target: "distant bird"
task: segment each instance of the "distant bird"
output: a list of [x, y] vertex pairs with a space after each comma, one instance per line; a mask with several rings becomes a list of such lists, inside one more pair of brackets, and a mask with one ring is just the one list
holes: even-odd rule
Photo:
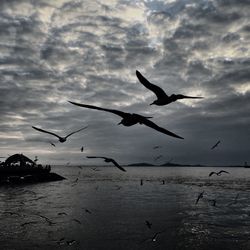
[[75, 242], [76, 244], [76, 240], [69, 240], [71, 241], [66, 241], [67, 245], [69, 245], [69, 246], [74, 244]]
[[229, 174], [229, 172], [222, 170], [218, 172], [211, 171], [213, 172], [210, 172], [209, 177], [210, 177], [215, 174], [218, 176], [219, 176], [223, 173], [225, 173]]
[[58, 215], [66, 215], [67, 217], [68, 214], [64, 212], [59, 212]]
[[140, 180], [140, 184], [142, 187], [143, 183], [143, 179]]
[[151, 105], [156, 104], [154, 105], [163, 106], [169, 104], [178, 100], [179, 99], [201, 99], [204, 97], [197, 97], [187, 96], [179, 94], [173, 94], [170, 96], [167, 95], [163, 89], [158, 86], [151, 83], [138, 71], [136, 71], [137, 78], [138, 78], [141, 83], [142, 84], [147, 88], [153, 92], [157, 96], [157, 100], [150, 104]]
[[90, 168], [94, 171], [101, 171], [101, 170], [96, 168], [95, 166], [94, 168]]
[[157, 149], [162, 147], [161, 146], [154, 146], [153, 149]]
[[160, 155], [156, 157], [155, 156], [154, 161], [156, 161], [164, 156]]
[[111, 109], [107, 109], [98, 107], [91, 105], [82, 104], [73, 102], [69, 102], [71, 103], [78, 106], [86, 108], [99, 110], [109, 112], [117, 115], [121, 117], [122, 117], [122, 119], [120, 123], [118, 123], [118, 125], [121, 124], [125, 126], [132, 126], [138, 123], [141, 124], [143, 124], [149, 127], [167, 135], [181, 139], [185, 139], [184, 138], [177, 135], [161, 127], [160, 127], [148, 119], [153, 117], [147, 117], [132, 113], [123, 112], [118, 110]]
[[50, 142], [50, 143], [53, 147], [57, 147], [56, 146], [54, 143]]
[[58, 136], [57, 134], [41, 129], [34, 126], [31, 127], [36, 130], [41, 132], [50, 134], [57, 137], [61, 143], [65, 142], [69, 136], [70, 136], [87, 128], [88, 126], [85, 127], [71, 133], [64, 137]]
[[165, 185], [165, 180], [162, 180], [162, 185]]
[[217, 147], [220, 143], [221, 141], [220, 140], [216, 142], [216, 144], [211, 147], [211, 151], [212, 150]]
[[86, 213], [92, 214], [93, 213], [89, 210], [85, 208], [82, 209], [84, 209]]
[[202, 192], [198, 195], [198, 196], [196, 200], [196, 203], [194, 204], [198, 204], [198, 203], [201, 198], [203, 198], [204, 191]]
[[82, 224], [79, 220], [75, 219], [72, 220], [78, 223], [78, 224]]
[[104, 159], [105, 162], [109, 163], [109, 162], [113, 163], [116, 167], [122, 171], [126, 172], [126, 170], [117, 163], [114, 159], [100, 156], [87, 156], [87, 158], [99, 158]]
[[82, 146], [81, 148], [81, 152], [83, 152], [84, 151], [84, 147]]
[[146, 227], [147, 226], [150, 230], [152, 226], [152, 222], [151, 224], [150, 222], [146, 220], [145, 223]]
[[155, 241], [157, 240], [157, 236], [162, 233], [166, 231], [164, 230], [165, 231], [161, 231], [156, 233], [151, 237], [147, 238], [140, 242], [141, 243], [148, 241], [156, 242]]

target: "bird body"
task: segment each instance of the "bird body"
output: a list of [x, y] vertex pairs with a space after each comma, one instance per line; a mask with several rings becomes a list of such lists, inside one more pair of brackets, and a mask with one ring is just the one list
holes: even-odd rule
[[147, 126], [160, 132], [165, 134], [176, 138], [183, 139], [183, 137], [181, 137], [169, 131], [164, 128], [160, 127], [156, 124], [149, 120], [149, 119], [153, 117], [148, 117], [133, 113], [129, 113], [120, 111], [119, 110], [109, 109], [98, 107], [91, 105], [82, 104], [69, 101], [71, 104], [82, 107], [92, 109], [104, 111], [112, 113], [122, 117], [122, 119], [118, 125], [121, 124], [128, 127], [137, 124], [142, 124]]
[[137, 78], [138, 78], [141, 83], [142, 84], [147, 88], [153, 92], [157, 96], [157, 100], [150, 104], [151, 105], [155, 104], [153, 105], [162, 106], [167, 105], [180, 99], [201, 99], [204, 97], [199, 97], [187, 96], [180, 94], [173, 94], [170, 96], [167, 95], [164, 90], [159, 87], [160, 86], [155, 85], [150, 82], [138, 71], [136, 71]]
[[68, 137], [76, 133], [81, 131], [82, 130], [87, 128], [88, 126], [85, 127], [71, 133], [64, 137], [62, 137], [52, 132], [47, 131], [40, 128], [38, 128], [34, 126], [32, 126], [32, 128], [40, 132], [41, 132], [45, 133], [50, 134], [57, 137], [59, 139], [59, 143], [60, 142], [62, 143], [66, 141]]
[[152, 225], [152, 223], [150, 223], [150, 222], [146, 220], [145, 223], [148, 228], [151, 229]]

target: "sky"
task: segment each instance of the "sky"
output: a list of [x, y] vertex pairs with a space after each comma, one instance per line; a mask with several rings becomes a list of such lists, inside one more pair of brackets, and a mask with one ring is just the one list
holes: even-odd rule
[[[170, 161], [188, 164], [200, 163], [213, 165], [240, 164], [250, 160], [250, 30], [250, 0], [98, 0], [0, 0], [0, 156], [7, 156], [16, 153], [22, 153], [33, 159], [38, 156], [40, 163], [61, 164], [99, 164], [100, 160], [86, 159], [86, 155], [98, 155], [112, 157], [122, 164], [138, 162], [151, 162], [158, 164]], [[131, 127], [117, 126], [121, 118], [109, 113], [81, 108], [67, 102], [72, 101], [151, 116], [155, 123], [185, 138], [181, 140], [162, 134], [143, 125], [136, 125]], [[179, 94], [203, 96], [202, 100], [182, 100], [163, 106], [149, 106], [157, 97], [140, 83], [134, 74], [137, 69], [149, 80], [164, 89], [167, 94]], [[56, 138], [36, 131], [30, 126], [36, 126], [57, 133], [62, 136], [88, 125], [87, 129], [71, 137], [64, 143], [57, 142]], [[210, 149], [219, 139], [222, 143], [214, 150]], [[159, 161], [153, 162], [156, 155], [164, 155]], [[161, 145], [160, 149], [152, 150], [155, 145]], [[56, 143], [56, 147], [51, 146], [50, 142]], [[79, 151], [84, 145], [84, 152]]]

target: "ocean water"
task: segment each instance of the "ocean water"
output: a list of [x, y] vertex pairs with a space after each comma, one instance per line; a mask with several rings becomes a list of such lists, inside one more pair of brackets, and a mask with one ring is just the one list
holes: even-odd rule
[[[218, 171], [220, 168], [182, 167], [127, 167], [127, 172], [122, 172], [113, 167], [85, 167], [81, 168], [74, 166], [54, 166], [51, 171], [62, 175], [68, 179], [62, 181], [19, 186], [0, 187], [0, 249], [6, 250], [63, 249], [80, 249], [91, 250], [102, 249], [113, 250], [134, 249], [195, 250], [216, 249], [231, 250], [250, 249], [250, 169], [240, 168], [225, 168], [230, 174], [208, 177], [209, 171]], [[196, 197], [204, 190], [204, 197], [195, 205]], [[153, 224], [150, 230], [145, 224], [146, 220]], [[158, 232], [155, 242], [150, 239]], [[216, 206], [212, 205], [215, 198]], [[143, 179], [143, 185], [139, 182]]]

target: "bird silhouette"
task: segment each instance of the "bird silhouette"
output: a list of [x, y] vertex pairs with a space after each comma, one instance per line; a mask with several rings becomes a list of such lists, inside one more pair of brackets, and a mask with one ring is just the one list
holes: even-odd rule
[[155, 242], [157, 240], [157, 236], [162, 233], [166, 231], [166, 230], [158, 232], [157, 232], [151, 237], [147, 238], [140, 242], [141, 243], [145, 243], [143, 242], [150, 241]]
[[141, 83], [142, 84], [147, 88], [153, 92], [157, 96], [157, 100], [150, 104], [151, 105], [163, 106], [171, 103], [176, 101], [180, 99], [201, 99], [204, 97], [199, 97], [187, 96], [180, 94], [173, 94], [170, 96], [167, 95], [163, 89], [158, 86], [151, 83], [138, 71], [136, 71], [137, 78], [138, 78]]
[[156, 161], [163, 157], [164, 156], [160, 155], [156, 157], [155, 156], [154, 161]]
[[196, 200], [196, 203], [194, 204], [198, 204], [198, 203], [201, 198], [203, 198], [204, 192], [205, 191], [201, 192], [198, 196]]
[[32, 128], [41, 132], [50, 134], [57, 137], [59, 139], [59, 143], [60, 142], [62, 143], [66, 141], [68, 137], [76, 133], [81, 131], [82, 130], [87, 128], [88, 126], [85, 127], [71, 133], [64, 137], [58, 136], [57, 134], [41, 129], [34, 126], [32, 126]]
[[117, 168], [124, 172], [126, 172], [126, 170], [117, 163], [114, 159], [100, 156], [87, 156], [87, 158], [99, 158], [104, 159], [105, 162], [109, 163], [110, 162], [114, 164]]
[[125, 126], [132, 126], [138, 123], [141, 124], [143, 124], [149, 127], [167, 135], [181, 139], [185, 139], [184, 138], [177, 135], [161, 127], [160, 127], [148, 119], [153, 117], [147, 117], [140, 115], [132, 113], [123, 112], [118, 110], [102, 108], [91, 105], [82, 104], [69, 101], [70, 103], [75, 105], [78, 106], [86, 108], [99, 110], [109, 112], [117, 115], [121, 117], [122, 117], [122, 119], [120, 123], [118, 123], [118, 125], [121, 124]]
[[56, 145], [54, 143], [50, 142], [50, 145], [54, 147], [56, 147]]
[[219, 176], [223, 173], [225, 173], [229, 174], [230, 173], [224, 170], [220, 170], [222, 171], [216, 172], [212, 171], [214, 172], [210, 172], [209, 177], [210, 177], [215, 174], [218, 176]]
[[161, 146], [154, 146], [153, 149], [157, 149], [161, 148]]
[[150, 230], [152, 226], [152, 223], [151, 223], [147, 220], [146, 219], [145, 224]]
[[81, 152], [83, 152], [84, 151], [84, 147], [82, 146], [81, 148]]
[[217, 147], [220, 143], [221, 141], [220, 140], [216, 142], [216, 144], [211, 147], [211, 151], [212, 150]]

